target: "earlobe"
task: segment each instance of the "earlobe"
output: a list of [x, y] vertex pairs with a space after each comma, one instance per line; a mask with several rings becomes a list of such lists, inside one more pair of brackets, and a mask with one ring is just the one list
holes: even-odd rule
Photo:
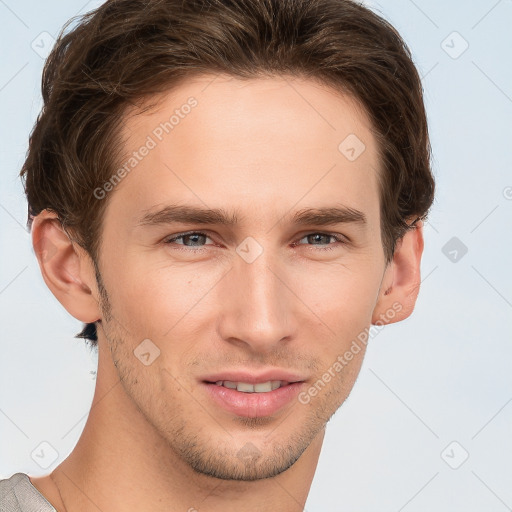
[[32, 244], [45, 282], [57, 299], [72, 316], [85, 323], [91, 323], [97, 321], [101, 316], [99, 305], [94, 293], [96, 293], [95, 281], [92, 262], [86, 252], [71, 240], [63, 228], [55, 212], [45, 210], [34, 218], [32, 225]]
[[424, 246], [423, 233], [423, 221], [418, 221], [413, 229], [409, 230], [397, 243], [393, 257], [386, 270], [382, 283], [379, 297], [372, 318], [372, 325], [383, 325], [399, 321], [409, 317], [414, 308], [417, 298], [421, 281], [420, 270], [421, 258]]

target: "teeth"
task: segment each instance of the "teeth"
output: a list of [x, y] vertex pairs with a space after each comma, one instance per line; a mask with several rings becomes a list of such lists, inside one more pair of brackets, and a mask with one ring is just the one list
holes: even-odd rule
[[241, 382], [236, 385], [237, 392], [238, 391], [243, 392], [247, 392], [251, 393], [256, 391], [255, 390], [254, 385], [247, 383], [243, 383]]
[[281, 381], [271, 381], [271, 389], [274, 390], [282, 386]]
[[253, 384], [241, 382], [223, 381], [218, 381], [214, 383], [218, 386], [223, 386], [230, 389], [235, 389], [240, 392], [251, 393], [263, 393], [272, 391], [287, 384], [286, 382], [282, 381], [269, 381], [262, 383]]
[[254, 392], [267, 392], [272, 391], [272, 385], [271, 381], [269, 381], [265, 383], [259, 383], [254, 385]]

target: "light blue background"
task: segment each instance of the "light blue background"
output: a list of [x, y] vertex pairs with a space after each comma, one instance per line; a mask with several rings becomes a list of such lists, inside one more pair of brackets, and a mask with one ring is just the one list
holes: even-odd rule
[[[386, 327], [371, 340], [362, 370], [350, 397], [329, 424], [321, 456], [306, 508], [310, 511], [465, 511], [503, 511], [512, 508], [512, 312], [511, 244], [512, 196], [512, 0], [451, 1], [391, 0], [369, 4], [393, 23], [409, 45], [423, 77], [437, 180], [437, 198], [425, 231], [426, 246], [422, 267], [424, 281], [414, 315], [405, 322]], [[101, 2], [0, 0], [1, 59], [0, 78], [0, 244], [1, 250], [0, 285], [1, 345], [0, 370], [0, 479], [20, 470], [35, 476], [49, 473], [73, 448], [85, 424], [94, 389], [95, 356], [82, 341], [73, 338], [82, 325], [68, 315], [44, 285], [25, 227], [26, 205], [18, 173], [24, 159], [29, 134], [41, 105], [39, 81], [44, 60], [33, 50], [31, 42], [57, 35], [65, 20], [91, 9]], [[57, 449], [59, 457], [47, 470], [37, 466], [30, 454], [45, 440]], [[455, 236], [469, 249], [455, 264], [441, 250]], [[470, 457], [457, 469], [449, 468], [459, 460], [466, 450]], [[440, 455], [452, 441], [456, 441], [444, 458]]]

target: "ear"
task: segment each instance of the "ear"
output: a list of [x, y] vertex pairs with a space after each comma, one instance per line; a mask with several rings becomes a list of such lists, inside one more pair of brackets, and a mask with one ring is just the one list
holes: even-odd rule
[[93, 262], [87, 252], [76, 243], [72, 241], [64, 230], [58, 218], [57, 214], [48, 210], [44, 210], [32, 220], [32, 243], [45, 283], [59, 301], [72, 316], [85, 323], [91, 323], [100, 319], [101, 313], [97, 298], [98, 294]]
[[414, 308], [418, 294], [421, 281], [420, 272], [420, 264], [424, 246], [423, 233], [423, 224], [421, 220], [416, 223], [414, 228], [408, 231], [397, 243], [392, 261], [388, 265], [385, 271], [378, 297], [377, 303], [372, 316], [372, 325], [385, 325], [403, 320], [410, 316]]

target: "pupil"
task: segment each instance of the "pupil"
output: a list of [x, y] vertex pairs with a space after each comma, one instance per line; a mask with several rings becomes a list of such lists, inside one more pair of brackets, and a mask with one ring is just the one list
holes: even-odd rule
[[[310, 237], [314, 240], [318, 241], [319, 237], [324, 237], [324, 238], [328, 235], [318, 234], [313, 234], [315, 235], [310, 235]], [[315, 243], [315, 241], [312, 242]], [[311, 242], [311, 239], [310, 240]]]
[[186, 238], [190, 239], [194, 239], [192, 242], [193, 245], [199, 245], [201, 244], [197, 244], [197, 239], [200, 237], [204, 238], [204, 235], [196, 234], [189, 234], [191, 235], [186, 235]]

